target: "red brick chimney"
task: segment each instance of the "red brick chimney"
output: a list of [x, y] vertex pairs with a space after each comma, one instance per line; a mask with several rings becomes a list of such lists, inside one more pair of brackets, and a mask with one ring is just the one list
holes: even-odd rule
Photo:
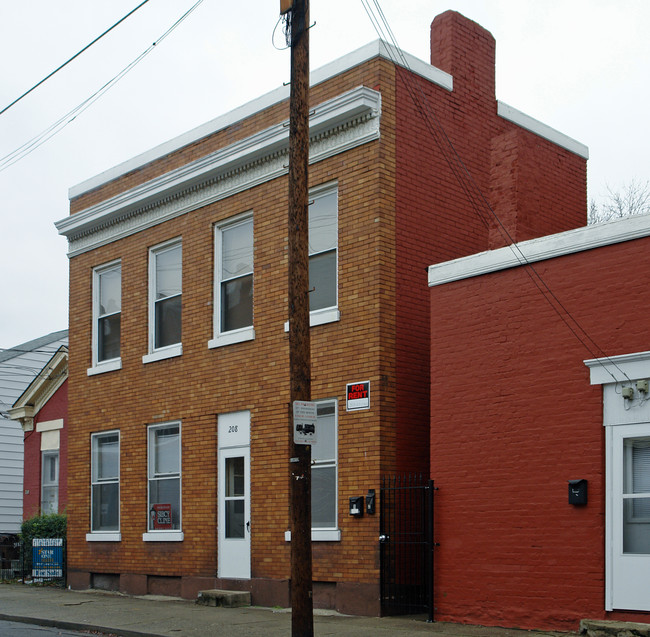
[[437, 16], [431, 24], [431, 64], [453, 76], [454, 92], [465, 93], [468, 97], [472, 96], [483, 105], [496, 108], [495, 91], [495, 40], [489, 31], [457, 12], [449, 10]]

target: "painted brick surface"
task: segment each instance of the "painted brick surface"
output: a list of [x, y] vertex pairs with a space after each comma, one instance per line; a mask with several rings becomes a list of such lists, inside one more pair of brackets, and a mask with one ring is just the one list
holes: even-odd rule
[[[438, 619], [492, 625], [577, 630], [580, 618], [647, 618], [647, 614], [604, 613], [604, 435], [601, 387], [589, 385], [589, 371], [583, 362], [600, 354], [583, 347], [532, 282], [525, 268], [520, 267], [432, 288], [431, 475], [439, 489], [436, 496], [436, 541], [440, 543], [436, 556], [435, 591]], [[607, 355], [648, 350], [645, 323], [638, 317], [644, 282], [625, 277], [631, 266], [645, 259], [649, 241], [644, 238], [535, 264], [535, 268], [567, 310]], [[567, 503], [567, 479], [586, 478], [589, 482], [589, 504], [574, 508]]]

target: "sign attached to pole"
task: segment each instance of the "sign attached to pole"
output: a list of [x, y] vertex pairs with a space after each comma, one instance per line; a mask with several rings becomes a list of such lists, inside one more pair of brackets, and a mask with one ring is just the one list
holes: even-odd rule
[[316, 426], [317, 416], [316, 403], [309, 401], [293, 401], [293, 418], [294, 444], [301, 444], [310, 445], [316, 443]]
[[361, 410], [370, 408], [370, 381], [364, 381], [360, 382], [346, 384], [346, 407], [347, 411]]
[[63, 538], [53, 538], [41, 539], [32, 539], [33, 552], [32, 559], [32, 577], [45, 579], [50, 578], [63, 578]]

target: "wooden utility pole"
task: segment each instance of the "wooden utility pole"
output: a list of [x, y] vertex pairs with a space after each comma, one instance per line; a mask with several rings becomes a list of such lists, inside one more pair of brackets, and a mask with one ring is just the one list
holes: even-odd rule
[[289, 169], [288, 242], [288, 297], [290, 384], [290, 464], [291, 575], [292, 637], [313, 637], [312, 561], [311, 542], [311, 446], [302, 444], [294, 444], [292, 409], [294, 401], [310, 401], [311, 387], [309, 304], [308, 217], [309, 103], [309, 0], [292, 0], [290, 12], [291, 62]]

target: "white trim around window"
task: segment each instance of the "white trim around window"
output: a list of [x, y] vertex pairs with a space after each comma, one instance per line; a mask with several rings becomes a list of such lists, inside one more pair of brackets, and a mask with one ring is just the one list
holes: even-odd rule
[[182, 459], [181, 446], [181, 421], [174, 421], [149, 426], [147, 432], [148, 484], [147, 531], [141, 536], [144, 542], [177, 542], [185, 540], [182, 529], [182, 491], [181, 468]]
[[87, 371], [88, 376], [104, 373], [121, 369], [120, 343], [121, 305], [121, 260], [116, 260], [93, 269], [92, 294], [92, 361], [91, 366]]
[[120, 430], [100, 432], [91, 435], [91, 489], [90, 524], [91, 532], [86, 535], [86, 541], [103, 541], [112, 542], [121, 540], [120, 525]]
[[253, 213], [250, 211], [214, 226], [215, 261], [213, 303], [214, 310], [213, 319], [213, 337], [208, 343], [209, 349], [252, 340], [256, 337], [253, 325], [254, 265], [254, 236]]
[[148, 314], [149, 329], [148, 352], [142, 359], [144, 364], [182, 355], [181, 329], [182, 325], [182, 238], [176, 238], [151, 248], [149, 252], [149, 291]]

